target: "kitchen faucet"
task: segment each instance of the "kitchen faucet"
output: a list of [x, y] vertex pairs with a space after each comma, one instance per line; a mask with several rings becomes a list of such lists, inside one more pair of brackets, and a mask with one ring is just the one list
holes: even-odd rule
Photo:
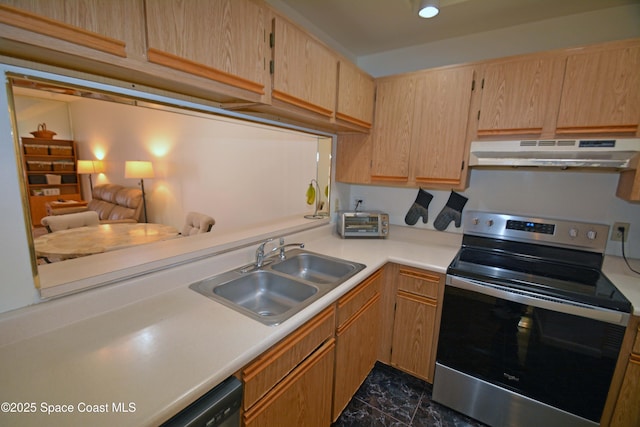
[[279, 245], [270, 250], [266, 255], [264, 251], [265, 245], [274, 240], [272, 238], [268, 239], [261, 243], [258, 247], [256, 251], [256, 257], [255, 268], [261, 268], [264, 264], [265, 259], [266, 259], [273, 255], [274, 252], [279, 251], [279, 258], [282, 260], [286, 259], [285, 248], [289, 247], [296, 246], [300, 248], [304, 248], [304, 243], [293, 243], [285, 244], [285, 240], [282, 236], [279, 240]]

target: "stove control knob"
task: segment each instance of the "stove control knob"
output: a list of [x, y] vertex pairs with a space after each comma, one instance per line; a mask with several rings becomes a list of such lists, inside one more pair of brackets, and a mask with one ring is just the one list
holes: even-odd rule
[[472, 222], [474, 226], [475, 225], [478, 225], [479, 223], [479, 218], [473, 218]]
[[486, 225], [489, 227], [493, 226], [494, 222], [492, 219], [490, 219], [486, 221]]
[[593, 230], [589, 230], [587, 233], [587, 238], [590, 240], [595, 240], [597, 236], [597, 232]]
[[576, 238], [578, 235], [578, 229], [576, 228], [573, 228], [569, 229], [569, 236], [573, 238]]

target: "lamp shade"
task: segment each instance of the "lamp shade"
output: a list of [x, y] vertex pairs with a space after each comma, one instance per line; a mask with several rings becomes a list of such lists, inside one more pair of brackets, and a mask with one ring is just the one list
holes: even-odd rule
[[77, 174], [84, 174], [103, 173], [105, 170], [103, 161], [95, 160], [77, 160]]
[[125, 161], [125, 178], [138, 178], [136, 179], [152, 178], [154, 177], [153, 164], [149, 161]]
[[93, 161], [89, 160], [78, 160], [77, 163], [77, 173], [80, 174], [91, 174], [95, 173], [95, 171]]

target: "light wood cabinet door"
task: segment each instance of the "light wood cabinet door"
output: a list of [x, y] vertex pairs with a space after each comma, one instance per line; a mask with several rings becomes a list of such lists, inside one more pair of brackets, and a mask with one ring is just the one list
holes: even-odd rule
[[640, 354], [632, 353], [628, 363], [627, 367], [611, 422], [609, 427], [637, 427], [640, 423]]
[[[96, 52], [105, 53], [115, 57], [141, 59], [144, 52], [144, 9], [143, 0], [113, 0], [109, 1], [91, 0], [0, 0], [0, 23], [18, 30], [6, 31], [0, 30], [0, 37], [75, 55], [86, 57], [88, 52], [85, 48], [89, 48]], [[66, 58], [58, 58], [58, 62], [64, 62]]]
[[268, 43], [267, 38], [265, 10], [263, 4], [250, 0], [192, 0], [186, 1], [164, 0], [146, 0], [146, 9], [148, 48], [147, 56], [150, 62], [226, 84], [260, 95], [265, 94], [265, 83], [268, 79], [267, 60]]
[[273, 389], [258, 403], [251, 409], [243, 414], [243, 426], [248, 427], [296, 426], [303, 427], [326, 427], [331, 425], [331, 407], [335, 353], [335, 339], [332, 338], [319, 348], [308, 358], [291, 372], [286, 378]]
[[380, 182], [399, 183], [407, 183], [409, 179], [409, 157], [411, 149], [416, 81], [414, 76], [378, 80], [374, 124], [372, 132], [372, 147], [371, 180]]
[[411, 180], [420, 186], [441, 185], [457, 186], [461, 183], [467, 151], [467, 132], [470, 110], [474, 72], [473, 67], [462, 67], [423, 73], [417, 78], [416, 95], [410, 156]]
[[272, 101], [280, 101], [286, 104], [303, 109], [327, 118], [334, 118], [336, 104], [337, 82], [338, 58], [332, 51], [293, 24], [280, 17], [275, 17], [273, 24], [273, 74]]
[[337, 138], [336, 156], [335, 177], [336, 181], [350, 183], [365, 184], [370, 182], [371, 172], [372, 138], [372, 134], [340, 134]]
[[396, 307], [392, 345], [391, 365], [433, 383], [431, 373], [431, 366], [434, 362], [434, 336], [436, 325], [437, 304], [434, 300], [403, 291], [398, 291], [396, 298]]
[[337, 100], [336, 119], [345, 121], [367, 129], [371, 128], [373, 120], [374, 101], [375, 93], [375, 83], [372, 77], [365, 73], [353, 64], [347, 61], [341, 60], [339, 63]]
[[580, 134], [627, 133], [633, 135], [637, 132], [640, 119], [640, 46], [637, 42], [631, 46], [573, 54], [568, 57], [557, 125], [557, 133]]
[[477, 135], [482, 136], [518, 135], [529, 136], [553, 135], [555, 127], [555, 121], [561, 90], [565, 59], [563, 55], [538, 55], [533, 57], [522, 58], [508, 61], [497, 61], [487, 66], [482, 87], [482, 96]]
[[377, 352], [379, 337], [380, 317], [380, 279], [382, 275], [382, 270], [378, 270], [355, 289], [338, 301], [338, 327], [336, 333], [337, 341], [333, 409], [333, 420], [337, 419], [372, 369], [377, 359]]

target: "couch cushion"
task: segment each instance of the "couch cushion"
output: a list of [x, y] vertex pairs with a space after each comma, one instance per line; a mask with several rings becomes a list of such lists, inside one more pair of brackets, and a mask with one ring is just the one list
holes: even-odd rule
[[100, 220], [105, 220], [109, 219], [111, 213], [115, 206], [114, 204], [100, 199], [95, 198], [88, 202], [87, 209], [97, 212]]
[[117, 193], [125, 187], [115, 184], [103, 184], [103, 185], [94, 186], [92, 196], [93, 194], [93, 199], [98, 199], [109, 202], [113, 203], [117, 203], [116, 198]]

